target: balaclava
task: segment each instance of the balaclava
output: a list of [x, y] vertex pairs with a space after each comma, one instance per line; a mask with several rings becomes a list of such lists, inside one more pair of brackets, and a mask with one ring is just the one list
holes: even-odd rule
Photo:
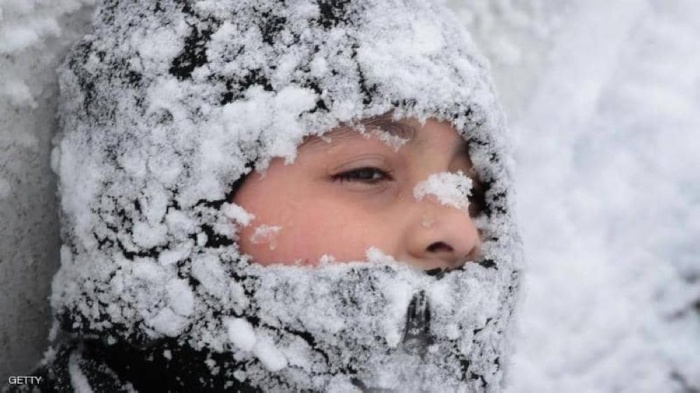
[[[53, 282], [52, 304], [56, 318], [71, 336], [98, 340], [116, 351], [142, 351], [152, 362], [190, 364], [201, 390], [248, 388], [263, 391], [391, 391], [490, 392], [500, 390], [508, 353], [508, 331], [516, 298], [521, 249], [512, 214], [511, 172], [504, 119], [494, 94], [485, 60], [478, 54], [470, 37], [441, 1], [415, 0], [106, 0], [96, 16], [94, 30], [75, 46], [60, 71], [61, 95], [61, 135], [53, 157], [60, 179], [62, 234], [61, 267]], [[303, 138], [388, 113], [396, 117], [449, 121], [468, 142], [475, 171], [487, 186], [485, 215], [480, 222], [483, 238], [482, 259], [445, 274], [431, 275], [370, 249], [364, 262], [311, 266], [258, 266], [239, 252], [233, 223], [245, 224], [248, 217], [231, 199], [237, 188], [254, 167], [263, 170], [273, 156], [292, 162]], [[171, 389], [185, 391], [188, 381], [178, 381]]]

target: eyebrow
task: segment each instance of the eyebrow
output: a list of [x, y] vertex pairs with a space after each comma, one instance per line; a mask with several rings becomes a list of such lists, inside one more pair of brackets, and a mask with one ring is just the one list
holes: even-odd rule
[[[388, 114], [365, 120], [360, 123], [360, 127], [364, 127], [366, 131], [379, 130], [400, 138], [408, 140], [410, 142], [414, 140], [417, 130], [411, 125], [399, 120], [393, 120], [390, 114]], [[339, 140], [353, 138], [366, 135], [360, 132], [360, 128], [347, 125], [333, 132], [333, 137], [324, 137], [324, 135], [310, 137], [299, 146], [306, 148], [323, 143], [328, 143], [334, 140]]]
[[388, 133], [394, 136], [413, 141], [417, 132], [416, 128], [400, 120], [395, 120], [389, 115], [383, 115], [378, 117], [369, 119], [362, 122], [362, 125], [370, 129], [377, 129]]

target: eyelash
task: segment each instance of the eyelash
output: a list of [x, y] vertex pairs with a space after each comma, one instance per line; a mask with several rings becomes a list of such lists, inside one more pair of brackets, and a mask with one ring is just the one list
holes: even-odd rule
[[[376, 184], [382, 181], [391, 181], [393, 178], [390, 172], [374, 167], [363, 167], [350, 170], [332, 176], [332, 181], [347, 182], [353, 182], [372, 185]], [[484, 191], [480, 188], [474, 189], [470, 201], [470, 215], [473, 217], [477, 217], [483, 215], [486, 211], [486, 205]], [[373, 177], [379, 173], [380, 178], [375, 178]], [[372, 175], [372, 178], [368, 178], [364, 175]]]
[[[376, 184], [382, 181], [389, 181], [394, 179], [389, 172], [375, 167], [362, 167], [337, 174], [332, 176], [333, 181], [348, 182], [354, 182], [368, 184]], [[380, 177], [375, 177], [378, 173]], [[366, 176], [370, 174], [370, 177]]]

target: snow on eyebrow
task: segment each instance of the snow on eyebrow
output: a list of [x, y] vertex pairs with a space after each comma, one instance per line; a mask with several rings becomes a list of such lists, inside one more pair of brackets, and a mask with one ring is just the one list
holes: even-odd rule
[[394, 134], [386, 131], [382, 129], [375, 129], [377, 130], [372, 130], [372, 134], [378, 137], [378, 139], [394, 150], [395, 152], [399, 150], [402, 146], [409, 142], [409, 138], [404, 138]]
[[454, 207], [458, 209], [466, 211], [469, 206], [469, 201], [468, 197], [470, 196], [473, 182], [469, 177], [465, 176], [461, 170], [456, 173], [443, 172], [431, 175], [424, 181], [417, 184], [413, 191], [414, 196], [417, 200], [421, 200], [430, 194], [435, 195], [441, 204]]
[[361, 125], [362, 130], [369, 129], [371, 134], [377, 136], [383, 142], [396, 151], [402, 146], [414, 139], [417, 131], [413, 126], [403, 121], [393, 119], [392, 114], [386, 114], [376, 118], [372, 118], [368, 120], [363, 121]]
[[331, 132], [319, 134], [314, 137], [309, 138], [300, 145], [300, 148], [307, 148], [324, 142], [327, 144], [346, 138], [353, 138], [361, 137], [368, 138], [373, 135], [395, 151], [397, 151], [405, 144], [413, 140], [417, 131], [412, 125], [400, 120], [394, 120], [389, 113], [380, 116], [367, 119], [362, 121], [357, 124], [347, 124]]

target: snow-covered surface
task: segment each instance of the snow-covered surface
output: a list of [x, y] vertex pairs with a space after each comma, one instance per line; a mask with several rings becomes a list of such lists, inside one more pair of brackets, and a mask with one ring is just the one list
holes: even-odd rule
[[[660, 392], [700, 389], [699, 277], [700, 199], [699, 158], [700, 92], [700, 4], [691, 0], [652, 1], [628, 0], [617, 2], [570, 0], [562, 2], [526, 1], [450, 1], [493, 63], [496, 80], [519, 139], [517, 149], [519, 211], [529, 255], [525, 282], [526, 296], [520, 311], [521, 335], [510, 376], [512, 392]], [[54, 67], [77, 32], [84, 30], [89, 2], [4, 0], [0, 5], [0, 51], [7, 56], [0, 59], [0, 164], [1, 264], [0, 377], [25, 374], [40, 357], [48, 327], [46, 301], [49, 279], [57, 265], [58, 241], [48, 147], [56, 104]], [[188, 314], [190, 296], [174, 283], [167, 289], [174, 316]], [[189, 251], [186, 245], [161, 258], [160, 264], [174, 263]], [[182, 216], [171, 219], [186, 225]], [[154, 56], [168, 51], [161, 47]]]
[[513, 392], [691, 392], [700, 389], [700, 175], [700, 113], [700, 3], [681, 0], [660, 2], [628, 0], [616, 2], [591, 1], [574, 4], [562, 31], [552, 37], [553, 46], [522, 116], [513, 122], [519, 137], [519, 199], [529, 263], [521, 322], [522, 337], [513, 372]]

